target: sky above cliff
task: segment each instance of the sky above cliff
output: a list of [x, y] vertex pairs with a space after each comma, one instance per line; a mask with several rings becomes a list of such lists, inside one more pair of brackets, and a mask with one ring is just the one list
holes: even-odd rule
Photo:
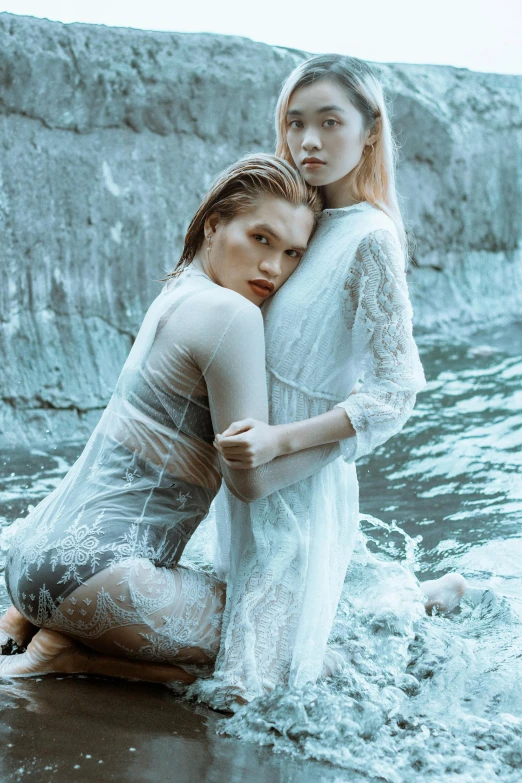
[[522, 73], [522, 47], [520, 43], [522, 24], [522, 3], [518, 0], [374, 0], [367, 1], [335, 0], [297, 3], [280, 0], [264, 0], [247, 3], [243, 0], [201, 0], [167, 3], [162, 0], [17, 0], [0, 0], [0, 10], [23, 15], [42, 17], [64, 22], [81, 22], [148, 29], [187, 32], [210, 32], [248, 37], [266, 43], [314, 52], [337, 52], [354, 55], [372, 61], [440, 64], [501, 73]]

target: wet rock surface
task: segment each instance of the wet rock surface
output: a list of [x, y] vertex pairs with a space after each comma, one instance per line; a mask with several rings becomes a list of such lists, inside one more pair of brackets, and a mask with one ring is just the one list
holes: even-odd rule
[[[307, 55], [234, 37], [151, 32], [75, 24], [69, 25], [0, 13], [0, 234], [2, 238], [0, 273], [0, 443], [11, 446], [53, 439], [86, 439], [105, 405], [148, 305], [160, 288], [160, 279], [176, 263], [189, 219], [213, 176], [243, 152], [274, 149], [272, 114], [281, 81]], [[394, 125], [402, 149], [399, 182], [408, 221], [416, 238], [410, 279], [418, 324], [433, 329], [443, 323], [491, 320], [518, 315], [522, 301], [522, 262], [520, 246], [522, 109], [522, 77], [479, 74], [443, 66], [378, 66], [393, 104]]]

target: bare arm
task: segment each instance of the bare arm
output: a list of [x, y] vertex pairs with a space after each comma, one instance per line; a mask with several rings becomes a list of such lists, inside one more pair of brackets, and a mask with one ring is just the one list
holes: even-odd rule
[[355, 431], [345, 411], [336, 408], [323, 414], [304, 420], [282, 425], [271, 425], [251, 418], [234, 423], [221, 434], [217, 435], [214, 443], [225, 463], [238, 470], [256, 467], [284, 455], [294, 454], [304, 450], [338, 442], [355, 436]]

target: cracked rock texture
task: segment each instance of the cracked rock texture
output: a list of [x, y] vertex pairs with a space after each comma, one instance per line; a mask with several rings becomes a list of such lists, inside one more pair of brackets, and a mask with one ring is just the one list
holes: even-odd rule
[[[107, 400], [148, 305], [160, 288], [159, 280], [177, 261], [183, 234], [203, 192], [215, 174], [246, 151], [273, 150], [272, 112], [282, 79], [307, 55], [234, 37], [151, 32], [86, 25], [69, 25], [0, 13], [0, 409], [0, 444], [4, 446], [65, 439], [86, 439]], [[410, 280], [418, 325], [433, 329], [456, 321], [469, 323], [518, 316], [522, 303], [521, 208], [522, 196], [522, 77], [474, 73], [446, 66], [379, 66], [393, 108], [394, 126], [402, 148], [399, 178], [406, 216], [416, 240]]]

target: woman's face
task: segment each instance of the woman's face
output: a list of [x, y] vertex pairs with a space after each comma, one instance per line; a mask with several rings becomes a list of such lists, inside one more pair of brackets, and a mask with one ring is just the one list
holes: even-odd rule
[[322, 187], [327, 205], [334, 208], [354, 204], [350, 191], [350, 175], [360, 161], [370, 135], [369, 130], [365, 130], [362, 113], [351, 102], [345, 89], [333, 79], [326, 78], [296, 90], [290, 99], [286, 121], [287, 142], [295, 164], [302, 176], [309, 184]]
[[281, 198], [273, 197], [262, 197], [251, 211], [237, 216], [229, 222], [223, 222], [217, 213], [213, 213], [205, 222], [205, 235], [211, 238], [211, 250], [208, 254], [206, 240], [198, 255], [205, 271], [215, 283], [233, 290], [258, 305], [280, 288], [297, 267], [306, 249], [313, 228], [314, 220], [312, 211], [304, 205], [294, 205]]

